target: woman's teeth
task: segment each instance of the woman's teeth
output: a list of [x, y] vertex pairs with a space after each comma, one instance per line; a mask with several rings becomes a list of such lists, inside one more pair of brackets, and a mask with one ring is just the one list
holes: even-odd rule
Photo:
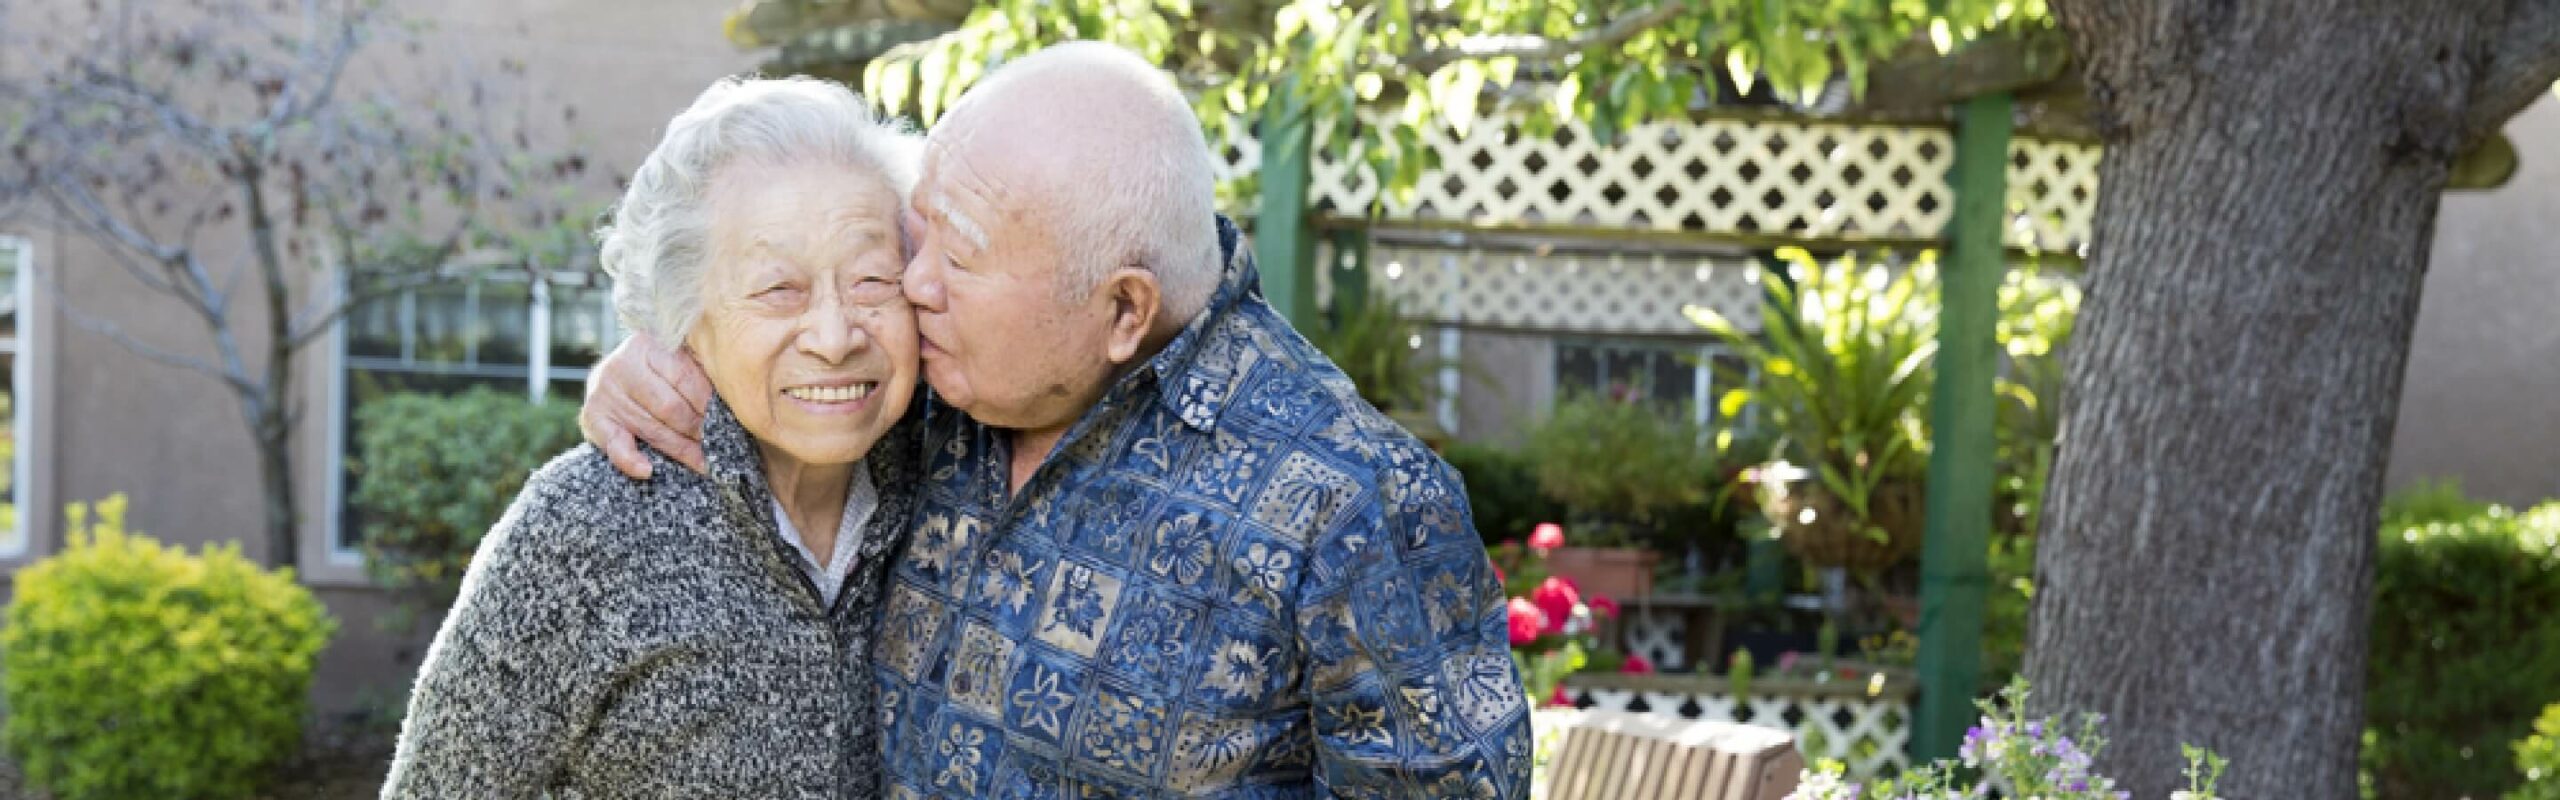
[[859, 401], [868, 395], [876, 385], [872, 383], [861, 383], [848, 386], [805, 386], [791, 387], [784, 390], [787, 396], [803, 401], [825, 403], [838, 403]]

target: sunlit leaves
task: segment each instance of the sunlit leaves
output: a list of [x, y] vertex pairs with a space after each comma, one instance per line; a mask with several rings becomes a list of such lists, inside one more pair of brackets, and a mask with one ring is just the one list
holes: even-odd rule
[[[1001, 0], [978, 8], [957, 30], [933, 40], [904, 46], [875, 61], [864, 75], [865, 93], [884, 106], [913, 111], [930, 123], [987, 67], [1054, 42], [1101, 38], [1129, 47], [1171, 70], [1202, 100], [1195, 105], [1212, 135], [1256, 120], [1272, 86], [1288, 85], [1303, 95], [1322, 146], [1339, 158], [1355, 158], [1376, 168], [1390, 190], [1410, 186], [1428, 152], [1412, 128], [1434, 124], [1460, 133], [1487, 115], [1516, 114], [1531, 132], [1551, 130], [1556, 118], [1581, 118], [1605, 139], [1647, 121], [1686, 115], [1725, 81], [1747, 92], [1766, 86], [1788, 101], [1809, 104], [1838, 81], [1853, 94], [1864, 91], [1870, 66], [1917, 39], [1951, 50], [2001, 26], [2050, 25], [2045, 0], [1291, 0], [1271, 6], [1266, 18], [1234, 19], [1243, 6], [1211, 6], [1229, 16], [1202, 20], [1186, 0]], [[1363, 109], [1389, 124], [1361, 124]]]

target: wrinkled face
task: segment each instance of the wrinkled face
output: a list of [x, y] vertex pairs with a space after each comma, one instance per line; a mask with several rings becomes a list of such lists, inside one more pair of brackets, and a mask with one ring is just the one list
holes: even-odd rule
[[718, 393], [761, 446], [765, 459], [788, 458], [813, 467], [857, 462], [903, 414], [913, 396], [918, 360], [915, 318], [898, 285], [902, 265], [896, 194], [882, 178], [849, 166], [800, 163], [787, 165], [733, 164], [714, 176], [710, 202], [710, 247], [702, 287], [702, 315], [686, 338], [686, 346], [705, 370]]
[[1026, 154], [1007, 151], [1007, 144], [969, 135], [962, 127], [937, 128], [928, 146], [909, 224], [918, 246], [905, 274], [905, 288], [918, 316], [925, 376], [944, 401], [988, 426], [1039, 431], [1071, 425], [1098, 397], [1116, 369], [1106, 352], [1113, 316], [1111, 301], [1096, 292], [1071, 300], [1060, 292], [1065, 254], [1027, 174]]

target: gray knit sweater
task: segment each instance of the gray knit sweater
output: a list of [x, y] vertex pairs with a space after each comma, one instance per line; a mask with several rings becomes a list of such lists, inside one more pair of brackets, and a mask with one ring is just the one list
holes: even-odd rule
[[868, 798], [877, 796], [880, 767], [869, 653], [882, 572], [913, 513], [917, 423], [911, 414], [865, 459], [882, 500], [860, 540], [857, 565], [833, 608], [826, 608], [775, 527], [769, 493], [752, 440], [723, 403], [713, 401], [703, 431], [709, 475], [698, 474], [653, 454], [654, 477], [646, 482], [623, 478], [593, 446], [579, 446], [539, 470], [481, 545], [419, 675], [383, 798]]

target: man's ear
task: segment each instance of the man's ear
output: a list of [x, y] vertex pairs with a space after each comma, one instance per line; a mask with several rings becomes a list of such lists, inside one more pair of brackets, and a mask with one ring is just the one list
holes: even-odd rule
[[1150, 270], [1134, 267], [1122, 267], [1111, 272], [1096, 292], [1097, 297], [1109, 302], [1112, 319], [1105, 355], [1116, 365], [1128, 364], [1139, 356], [1162, 311], [1160, 290], [1155, 276]]

